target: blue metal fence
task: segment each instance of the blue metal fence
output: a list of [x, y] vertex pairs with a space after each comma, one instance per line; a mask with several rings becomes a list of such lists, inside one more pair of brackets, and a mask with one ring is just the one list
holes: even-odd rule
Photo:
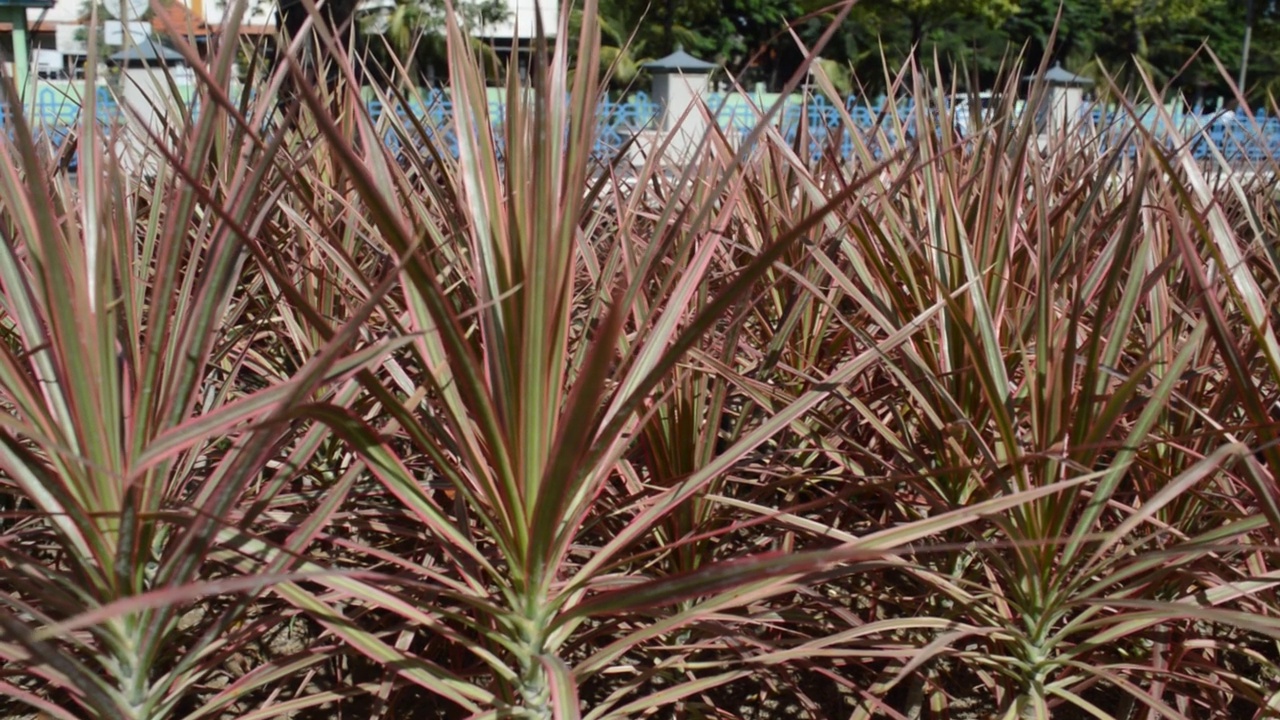
[[[871, 101], [850, 96], [841, 108], [820, 95], [803, 103], [790, 99], [776, 119], [784, 138], [794, 144], [803, 130], [811, 157], [832, 152], [849, 159], [856, 145], [843, 118], [846, 113], [874, 154], [916, 137], [916, 114], [909, 102], [894, 108], [882, 98]], [[1212, 114], [1191, 112], [1174, 115], [1172, 128], [1153, 109], [1135, 120], [1171, 148], [1173, 129], [1198, 159], [1209, 160], [1220, 154], [1230, 162], [1280, 157], [1280, 118], [1258, 111], [1251, 120], [1243, 114], [1229, 113]], [[385, 124], [384, 140], [393, 151], [401, 151], [406, 140], [417, 145], [432, 143], [448, 152], [457, 154], [457, 140], [451, 100], [444, 92], [435, 89], [421, 100], [391, 109], [405, 122]], [[642, 92], [621, 100], [605, 100], [600, 107], [595, 153], [603, 158], [612, 155], [638, 132], [656, 127], [661, 108]], [[58, 145], [69, 136], [81, 113], [80, 99], [63, 89], [38, 86], [27, 116], [37, 130]], [[1120, 144], [1129, 153], [1136, 152], [1142, 140], [1131, 114], [1086, 106], [1082, 111], [1082, 129], [1106, 149]], [[757, 125], [760, 110], [770, 99], [714, 94], [707, 98], [720, 128], [741, 138]], [[95, 96], [99, 122], [109, 123], [119, 118], [120, 110], [108, 89], [99, 87]], [[367, 107], [376, 122], [389, 110], [374, 100]], [[501, 103], [490, 102], [490, 117], [503, 117]], [[895, 112], [903, 125], [887, 120]], [[411, 128], [408, 133], [400, 133], [395, 126]], [[0, 107], [0, 124], [8, 120]]]

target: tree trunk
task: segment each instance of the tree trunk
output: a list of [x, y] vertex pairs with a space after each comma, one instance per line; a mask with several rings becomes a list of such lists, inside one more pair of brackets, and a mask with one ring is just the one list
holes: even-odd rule
[[[352, 59], [350, 43], [350, 22], [355, 10], [356, 0], [324, 0], [319, 9], [320, 20], [333, 35], [347, 58]], [[277, 15], [277, 24], [280, 35], [278, 42], [276, 62], [283, 62], [282, 53], [287, 51], [287, 46], [301, 31], [309, 15], [308, 11], [302, 0], [279, 0]], [[325, 52], [323, 44], [308, 42], [303, 47], [303, 71], [307, 81], [314, 84], [320, 82], [319, 70], [324, 64], [317, 52]], [[337, 81], [339, 73], [334, 65], [330, 65], [324, 81], [327, 86]], [[283, 97], [290, 99], [294, 92], [284, 92]]]
[[668, 49], [673, 48], [674, 38], [674, 17], [676, 9], [676, 0], [666, 0], [663, 18], [664, 41]]

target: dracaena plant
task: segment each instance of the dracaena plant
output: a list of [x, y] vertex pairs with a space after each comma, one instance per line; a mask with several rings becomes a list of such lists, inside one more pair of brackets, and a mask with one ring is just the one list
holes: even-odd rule
[[[208, 680], [270, 625], [294, 615], [257, 602], [270, 577], [296, 569], [290, 557], [308, 544], [328, 507], [312, 502], [297, 508], [274, 504], [277, 493], [330, 448], [314, 419], [326, 403], [350, 404], [357, 396], [347, 378], [388, 350], [377, 342], [352, 343], [372, 304], [357, 312], [331, 344], [305, 347], [292, 359], [269, 339], [290, 325], [255, 264], [277, 212], [282, 134], [270, 142], [227, 96], [235, 48], [228, 44], [204, 67], [199, 120], [180, 110], [155, 129], [131, 114], [110, 128], [96, 121], [95, 93], [86, 91], [82, 118], [71, 141], [80, 163], [75, 175], [37, 142], [19, 114], [0, 146], [0, 308], [6, 341], [0, 349], [0, 468], [7, 511], [0, 548], [0, 654], [7, 666], [0, 684], [6, 696], [56, 718], [126, 719], [217, 716], [272, 681], [286, 665], [298, 671], [324, 658], [293, 657], [246, 675], [220, 694], [211, 692]], [[281, 513], [293, 519], [288, 535], [279, 533]], [[120, 159], [150, 144], [147, 156]]]
[[[491, 116], [481, 67], [459, 28], [449, 28], [455, 159], [422, 139], [436, 131], [414, 117], [386, 113], [377, 125], [359, 110], [352, 75], [343, 101], [355, 126], [350, 137], [324, 109], [335, 105], [307, 87], [300, 90], [377, 243], [396, 260], [403, 309], [389, 314], [413, 342], [364, 382], [399, 428], [387, 435], [350, 416], [340, 428], [400, 508], [373, 528], [379, 540], [343, 542], [351, 561], [387, 566], [385, 580], [318, 580], [345, 598], [341, 604], [296, 583], [275, 590], [388, 673], [482, 716], [579, 717], [584, 713], [578, 689], [626, 666], [624, 655], [649, 652], [657, 666], [624, 680], [593, 705], [588, 717], [630, 717], [744, 676], [728, 659], [694, 663], [690, 650], [664, 647], [673, 637], [708, 638], [710, 620], [731, 617], [735, 609], [782, 592], [807, 573], [885, 552], [1055, 489], [1011, 494], [807, 553], [774, 553], [723, 560], [702, 548], [697, 560], [652, 564], [663, 542], [696, 543], [708, 517], [706, 497], [741, 460], [830, 398], [831, 388], [875, 364], [944, 306], [941, 300], [871, 346], [850, 354], [720, 445], [715, 410], [684, 404], [703, 384], [681, 367], [699, 349], [736, 350], [731, 340], [755, 289], [839, 203], [852, 201], [869, 176], [855, 179], [745, 250], [731, 239], [743, 192], [742, 156], [714, 137], [693, 150], [672, 175], [663, 138], [633, 170], [636, 188], [661, 187], [634, 206], [643, 218], [597, 208], [601, 198], [620, 203], [622, 183], [594, 158], [598, 36], [584, 31], [572, 49], [565, 7], [554, 51], [538, 37], [527, 81], [509, 71], [500, 117]], [[648, 431], [651, 451], [662, 433], [696, 433], [686, 459], [646, 473], [630, 461], [637, 437]], [[645, 691], [655, 672], [675, 679], [662, 693]], [[396, 559], [381, 550], [383, 542], [415, 549]], [[595, 28], [595, 2], [582, 10], [582, 27]], [[383, 95], [384, 108], [405, 102], [404, 96]], [[767, 134], [768, 116], [746, 145]], [[319, 31], [336, 56], [340, 47]]]
[[[1270, 357], [1275, 339], [1256, 309], [1275, 266], [1240, 262], [1256, 241], [1257, 221], [1246, 217], [1234, 231], [1217, 203], [1235, 207], [1258, 187], [1225, 186], [1217, 198], [1187, 151], [1170, 155], [1165, 140], [1138, 132], [1135, 164], [1120, 145], [1100, 154], [1084, 127], [1056, 135], [1037, 153], [1028, 120], [998, 124], [966, 144], [930, 130], [935, 109], [917, 110], [919, 149], [930, 161], [911, 170], [891, 166], [864, 206], [846, 216], [849, 230], [842, 257], [823, 259], [832, 281], [850, 295], [882, 298], [849, 321], [866, 337], [892, 331], [941, 296], [947, 306], [884, 364], [883, 389], [859, 404], [854, 443], [872, 448], [909, 490], [894, 510], [910, 518], [923, 506], [945, 508], [1076, 477], [1089, 482], [1016, 508], [998, 522], [960, 527], [935, 539], [971, 551], [940, 550], [893, 574], [930, 594], [881, 623], [809, 640], [758, 658], [771, 663], [816, 651], [850, 660], [882, 656], [905, 634], [918, 638], [872, 687], [857, 716], [871, 717], [904, 681], [915, 689], [895, 710], [917, 703], [943, 714], [966, 699], [953, 692], [971, 676], [995, 697], [989, 712], [1010, 717], [1049, 717], [1070, 707], [1097, 717], [1126, 717], [1134, 707], [1154, 717], [1187, 717], [1241, 693], [1246, 707], [1275, 701], [1237, 662], [1213, 668], [1207, 654], [1225, 649], [1222, 634], [1252, 643], [1274, 636], [1274, 572], [1252, 547], [1274, 533], [1274, 486], [1269, 470], [1247, 448], [1269, 449], [1275, 425], [1262, 414], [1276, 387]], [[1207, 257], [1230, 272], [1230, 311], [1209, 288]], [[789, 528], [817, 529], [803, 518], [784, 518]], [[1261, 658], [1248, 667], [1272, 673], [1275, 664]]]
[[[201, 66], [199, 119], [171, 116], [153, 160], [121, 166], [98, 131], [80, 129], [81, 174], [72, 181], [19, 126], [0, 163], [6, 262], [0, 265], [5, 330], [3, 616], [4, 689], [54, 717], [272, 717], [309, 709], [371, 719], [465, 712], [469, 716], [631, 718], [669, 706], [688, 716], [732, 717], [753, 693], [783, 697], [808, 717], [1206, 716], [1228, 705], [1240, 716], [1276, 705], [1274, 510], [1276, 343], [1264, 309], [1276, 294], [1275, 205], [1262, 183], [1206, 174], [1176, 140], [1133, 125], [1044, 133], [1009, 100], [962, 139], [943, 100], [956, 85], [908, 63], [887, 84], [916, 98], [911, 114], [891, 106], [866, 130], [832, 102], [840, 127], [788, 137], [774, 109], [741, 139], [711, 129], [695, 149], [665, 135], [641, 138], [610, 163], [595, 154], [598, 46], [590, 3], [561, 19], [556, 49], [535, 42], [528, 77], [510, 69], [501, 108], [490, 107], [483, 60], [456, 26], [450, 32], [452, 118], [426, 112], [407, 75], [367, 90], [326, 23], [293, 37], [273, 72], [254, 76], [255, 97], [229, 98], [226, 53]], [[258, 640], [278, 628], [297, 629], [302, 645], [273, 651]], [[322, 72], [293, 59], [310, 42]], [[377, 118], [365, 112], [364, 92], [381, 101]]]

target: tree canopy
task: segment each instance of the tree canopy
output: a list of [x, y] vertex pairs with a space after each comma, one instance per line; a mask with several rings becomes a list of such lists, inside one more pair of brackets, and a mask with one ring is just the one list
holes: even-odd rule
[[[1232, 94], [1208, 53], [1198, 52], [1207, 44], [1234, 77], [1240, 61], [1249, 3], [1253, 3], [1253, 35], [1246, 92], [1258, 102], [1280, 88], [1280, 17], [1275, 0], [1064, 0], [930, 0], [860, 0], [831, 44], [824, 51], [825, 58], [851, 67], [860, 84], [870, 89], [883, 89], [885, 60], [895, 67], [915, 48], [922, 58], [938, 57], [945, 72], [962, 70], [962, 76], [988, 82], [1008, 59], [1023, 51], [1026, 64], [1036, 66], [1044, 56], [1056, 21], [1058, 27], [1051, 58], [1077, 71], [1100, 76], [1105, 72], [1123, 83], [1137, 83], [1139, 67], [1160, 83], [1170, 83], [1196, 100]], [[632, 31], [636, 34], [631, 53], [656, 58], [680, 44], [707, 59], [718, 61], [743, 82], [778, 84], [799, 57], [793, 40], [783, 31], [786, 22], [811, 17], [797, 24], [803, 40], [814, 41], [835, 13], [834, 0], [658, 0], [652, 5], [626, 0], [602, 0], [601, 11], [620, 47]], [[763, 62], [749, 62], [759, 51]]]
[[[1137, 84], [1141, 68], [1159, 83], [1170, 83], [1195, 101], [1232, 93], [1208, 52], [1199, 52], [1207, 43], [1233, 77], [1240, 63], [1249, 1], [1255, 3], [1247, 91], [1258, 102], [1280, 87], [1280, 17], [1273, 0], [1072, 0], [956, 0], [861, 0], [853, 9], [840, 41], [827, 49], [825, 56], [851, 64], [860, 80], [873, 86], [883, 76], [881, 51], [892, 65], [901, 61], [914, 46], [923, 58], [938, 55], [946, 70], [964, 69], [964, 76], [989, 80], [1005, 59], [1025, 50], [1024, 61], [1031, 67], [1039, 64], [1046, 52], [1072, 70], [1100, 76], [1105, 72], [1123, 84]], [[802, 9], [815, 12], [831, 0], [803, 0]], [[1057, 33], [1052, 50], [1047, 46], [1057, 21]]]
[[[823, 55], [826, 61], [851, 70], [845, 74], [871, 93], [884, 89], [884, 63], [897, 68], [914, 48], [920, 58], [939, 58], [941, 70], [981, 84], [991, 81], [1003, 65], [1021, 52], [1026, 66], [1037, 66], [1047, 53], [1072, 70], [1101, 77], [1105, 73], [1125, 84], [1137, 84], [1142, 69], [1160, 83], [1169, 83], [1196, 101], [1231, 95], [1229, 85], [1203, 48], [1207, 43], [1233, 77], [1239, 67], [1249, 7], [1254, 10], [1247, 93], [1256, 103], [1280, 88], [1280, 17], [1275, 0], [1063, 0], [942, 0], [860, 0]], [[777, 88], [803, 59], [786, 27], [791, 23], [805, 42], [814, 42], [836, 14], [835, 0], [599, 0], [605, 63], [615, 65], [615, 83], [626, 84], [636, 79], [644, 62], [663, 56], [679, 46], [696, 55], [722, 64], [728, 73], [747, 86], [760, 82]], [[430, 42], [414, 44], [414, 33], [436, 31], [440, 0], [398, 0], [384, 32], [394, 48], [431, 48]], [[496, 0], [470, 0], [461, 4], [481, 14], [493, 11]], [[1057, 22], [1057, 33], [1051, 50], [1048, 42]]]

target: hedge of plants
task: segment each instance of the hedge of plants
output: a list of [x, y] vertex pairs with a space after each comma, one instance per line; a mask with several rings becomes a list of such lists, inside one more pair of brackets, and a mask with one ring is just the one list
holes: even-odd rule
[[[118, 160], [122, 133], [89, 122], [56, 152], [18, 121], [0, 156], [0, 717], [115, 720], [223, 718], [1252, 718], [1280, 713], [1278, 416], [1280, 220], [1268, 157], [1246, 172], [1219, 172], [1133, 123], [1139, 153], [1102, 149], [1083, 132], [1039, 133], [1030, 119], [998, 122], [964, 139], [939, 131], [885, 156], [875, 134], [846, 119], [857, 153], [811, 158], [766, 115], [742, 144], [713, 132], [676, 164], [647, 144], [606, 164], [592, 153], [601, 81], [596, 33], [569, 36], [567, 13], [554, 49], [539, 42], [529, 73], [489, 77], [459, 27], [449, 29], [458, 158], [420, 141], [432, 132], [410, 116], [369, 118], [353, 66], [330, 29], [318, 24], [258, 75], [253, 102], [226, 97], [237, 49], [228, 44], [200, 66], [199, 117], [174, 116], [153, 136], [146, 162]], [[915, 124], [948, 127], [946, 81], [910, 64], [891, 81], [917, 98]], [[503, 118], [488, 117], [487, 83], [508, 84]], [[383, 103], [413, 102], [392, 82]]]

